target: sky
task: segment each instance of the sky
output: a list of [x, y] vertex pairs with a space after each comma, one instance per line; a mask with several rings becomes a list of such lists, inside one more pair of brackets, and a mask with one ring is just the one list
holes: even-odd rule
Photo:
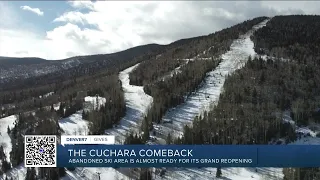
[[167, 44], [180, 39], [206, 35], [241, 22], [250, 19], [260, 16], [268, 16], [296, 14], [320, 14], [320, 1], [215, 1], [153, 1], [40, 1], [0, 1], [0, 56], [23, 57], [38, 57], [53, 60], [62, 59], [78, 55], [101, 54], [111, 53], [127, 49], [132, 47], [150, 43]]

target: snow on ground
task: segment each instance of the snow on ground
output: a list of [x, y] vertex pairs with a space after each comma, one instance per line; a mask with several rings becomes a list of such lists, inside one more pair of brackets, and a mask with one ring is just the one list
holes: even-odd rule
[[6, 176], [10, 179], [11, 177], [14, 180], [24, 180], [27, 172], [27, 170], [23, 165], [19, 165], [21, 166], [18, 166], [12, 169], [8, 172], [7, 171], [6, 175], [0, 176], [0, 180], [5, 180]]
[[[80, 110], [68, 117], [63, 119], [59, 120], [59, 125], [64, 132], [63, 135], [87, 135], [89, 131], [88, 128], [88, 121], [83, 119], [82, 118], [82, 110]], [[0, 119], [0, 123], [1, 143], [7, 144], [8, 154], [11, 150], [11, 141], [7, 133], [8, 124], [12, 129], [16, 116], [10, 116], [5, 118]], [[88, 168], [82, 169], [79, 171], [77, 167], [75, 172], [68, 171], [66, 176], [62, 178], [63, 180], [74, 179], [98, 179], [96, 174], [97, 170], [96, 168]], [[108, 177], [119, 177], [117, 180], [125, 179], [123, 175], [114, 169], [112, 168], [98, 168], [101, 173], [101, 179], [116, 180]], [[26, 172], [26, 168], [22, 165], [15, 168], [6, 173], [8, 177], [12, 177], [14, 180], [19, 179], [25, 179]], [[85, 101], [92, 107], [96, 108], [97, 100], [98, 98], [98, 107], [106, 103], [106, 99], [102, 97], [94, 97], [86, 96]], [[56, 110], [59, 109], [59, 103], [53, 106]], [[0, 180], [5, 179], [5, 176], [0, 176]]]
[[[243, 65], [250, 54], [252, 56], [256, 54], [253, 50], [253, 44], [250, 39], [251, 31], [232, 43], [231, 50], [222, 56], [223, 60], [219, 66], [213, 71], [209, 72], [207, 77], [204, 81], [203, 86], [194, 94], [187, 99], [187, 102], [168, 111], [163, 120], [168, 122], [172, 121], [172, 123], [157, 125], [156, 131], [158, 136], [162, 137], [161, 132], [166, 134], [174, 130], [176, 135], [180, 134], [184, 125], [191, 123], [195, 116], [199, 115], [213, 103], [217, 103], [226, 76]], [[122, 83], [125, 94], [126, 106], [126, 116], [120, 121], [120, 125], [112, 129], [106, 131], [106, 132], [117, 136], [117, 143], [123, 142], [125, 134], [131, 130], [138, 132], [139, 127], [139, 122], [146, 114], [152, 103], [152, 97], [144, 93], [143, 87], [130, 85], [129, 82], [129, 73], [135, 69], [138, 64], [120, 72], [119, 77]], [[282, 168], [258, 168], [257, 173], [255, 168], [222, 168], [222, 172], [224, 179], [234, 179], [238, 180], [251, 179], [283, 179]], [[77, 168], [72, 172], [67, 170], [67, 175], [60, 179], [64, 180], [71, 179], [99, 179], [99, 174], [101, 179], [113, 180], [130, 179], [118, 171], [124, 172], [124, 174], [128, 174], [128, 168], [112, 169], [114, 168]], [[199, 179], [203, 180], [215, 178], [216, 168], [186, 169], [188, 168], [173, 168], [166, 173], [164, 178], [157, 177], [156, 179], [181, 179], [188, 180]], [[65, 131], [64, 134], [78, 134], [85, 135], [88, 131], [88, 122], [82, 119], [81, 111], [70, 116], [59, 121], [60, 127]], [[24, 179], [26, 172], [24, 167], [20, 166], [7, 173], [15, 179]], [[308, 137], [303, 137], [293, 144], [320, 144], [320, 138]], [[86, 97], [85, 101], [96, 105], [96, 97]], [[266, 21], [254, 27], [254, 30], [266, 25]], [[98, 97], [100, 106], [107, 101], [103, 98]], [[309, 128], [301, 128], [300, 131], [311, 133]], [[7, 133], [7, 125], [5, 125], [4, 132]], [[174, 72], [180, 70], [177, 67]], [[3, 132], [1, 123], [1, 134]]]
[[57, 110], [55, 111], [59, 110], [60, 106], [60, 102], [53, 105], [54, 106], [54, 110]]
[[289, 110], [285, 111], [281, 114], [280, 113], [276, 113], [276, 114], [278, 117], [282, 115], [282, 118], [283, 122], [289, 123], [295, 128], [295, 132], [299, 135], [302, 136], [306, 136], [315, 137], [318, 135], [316, 134], [320, 132], [320, 125], [318, 124], [311, 123], [307, 126], [300, 126], [302, 127], [297, 126], [295, 122], [290, 115], [290, 111]]
[[[87, 135], [89, 131], [88, 126], [88, 121], [83, 119], [82, 118], [82, 110], [80, 110], [68, 117], [59, 120], [59, 124], [60, 128], [64, 130], [64, 133], [62, 134], [69, 135]], [[106, 103], [106, 99], [103, 97], [94, 97], [88, 96], [84, 98], [86, 103], [87, 101], [92, 107], [96, 108], [97, 102], [97, 98], [98, 100], [98, 106], [104, 105]]]
[[172, 180], [170, 179], [179, 180], [193, 180], [197, 179], [202, 180], [225, 179], [226, 180], [258, 180], [282, 180], [283, 178], [282, 169], [280, 168], [222, 168], [222, 177], [220, 178], [216, 178], [216, 168], [196, 168], [192, 169], [182, 168], [168, 168], [166, 173], [164, 177], [156, 177], [155, 180]]
[[[125, 180], [126, 178], [127, 177], [116, 170], [112, 168], [76, 168], [76, 170], [74, 171], [67, 171], [67, 175], [64, 177], [60, 179], [63, 180], [88, 180], [99, 179], [98, 173], [100, 173], [100, 177], [101, 179], [112, 180]], [[61, 119], [59, 122], [60, 127], [64, 130], [64, 135], [87, 135], [89, 131], [88, 128], [88, 121], [83, 119], [82, 118], [82, 110], [81, 110], [76, 113], [66, 118]], [[96, 97], [91, 97], [87, 96], [84, 101], [88, 102], [93, 105], [96, 105]], [[103, 105], [106, 101], [105, 98], [98, 97], [98, 101], [99, 106]]]
[[129, 178], [115, 169], [113, 168], [76, 168], [76, 170], [74, 171], [68, 171], [66, 172], [66, 176], [62, 177], [61, 180], [98, 180], [100, 175], [100, 179], [103, 180], [129, 180]]
[[39, 98], [43, 98], [44, 97], [45, 98], [54, 94], [54, 92], [49, 92], [49, 93], [42, 95], [44, 96], [39, 96]]
[[211, 57], [201, 57], [199, 56], [203, 55], [205, 56], [208, 50], [209, 51], [212, 47], [213, 49], [213, 46], [204, 51], [203, 52], [202, 54], [198, 54], [198, 55], [192, 58], [188, 59], [176, 59], [177, 61], [179, 60], [186, 61], [180, 65], [173, 70], [160, 78], [163, 82], [164, 81], [168, 78], [170, 78], [174, 75], [182, 72], [181, 69], [183, 66], [187, 65], [190, 61], [201, 60], [211, 60]]
[[[118, 143], [123, 141], [126, 133], [130, 130], [136, 130], [140, 128], [138, 121], [142, 119], [145, 115], [152, 102], [152, 97], [144, 93], [143, 87], [130, 85], [129, 82], [129, 73], [136, 68], [138, 64], [120, 72], [119, 77], [122, 82], [123, 89], [125, 94], [126, 108], [126, 114], [120, 122], [120, 125], [110, 130], [106, 130], [107, 133], [114, 134], [118, 138]], [[76, 171], [67, 171], [67, 175], [60, 179], [65, 180], [70, 180], [81, 179], [85, 180], [98, 179], [98, 173], [100, 173], [100, 178], [108, 180], [123, 180], [130, 179], [123, 174], [129, 174], [129, 169], [125, 168], [120, 168], [116, 170], [112, 168], [76, 168]], [[59, 124], [65, 135], [86, 135], [88, 132], [88, 121], [82, 119], [82, 109], [74, 114], [66, 118], [59, 120]], [[22, 165], [16, 168], [15, 168], [8, 173], [9, 177], [14, 177], [14, 179], [25, 179], [26, 169]], [[106, 99], [101, 97], [94, 97], [86, 96], [85, 101], [90, 106], [88, 107], [96, 108], [97, 100], [98, 98], [98, 107], [106, 103]], [[0, 127], [5, 127], [5, 134], [7, 131], [7, 125], [2, 126], [2, 123]], [[57, 110], [59, 107], [57, 104]]]
[[91, 106], [92, 109], [96, 109], [99, 108], [106, 103], [106, 99], [104, 97], [94, 96], [89, 96], [85, 97], [85, 102], [88, 102]]
[[[106, 130], [106, 133], [111, 134], [116, 136], [117, 143], [122, 143], [127, 132], [132, 131], [130, 130], [137, 132], [140, 127], [139, 121], [145, 116], [148, 109], [151, 105], [152, 101], [152, 97], [144, 93], [143, 87], [130, 85], [129, 82], [129, 73], [133, 71], [139, 64], [137, 64], [119, 73], [119, 77], [122, 82], [122, 86], [125, 94], [126, 108], [126, 115], [121, 120], [119, 125], [111, 129]], [[121, 168], [117, 169], [111, 168], [76, 168], [76, 171], [67, 171], [67, 175], [62, 180], [73, 179], [85, 179], [83, 180], [99, 179], [98, 172], [100, 175], [100, 179], [113, 180], [125, 180], [129, 178], [123, 174], [128, 174], [130, 173], [128, 168]], [[89, 132], [84, 128], [88, 126], [87, 125], [87, 121], [83, 120], [81, 116], [81, 110], [71, 116], [60, 121], [59, 126], [67, 133], [74, 134], [74, 132]], [[96, 97], [86, 97], [84, 101], [92, 102], [93, 105], [97, 103], [93, 101], [95, 101]], [[105, 103], [104, 99], [101, 103]]]
[[8, 126], [11, 130], [14, 126], [14, 124], [17, 119], [17, 117], [16, 115], [13, 115], [0, 119], [0, 146], [3, 146], [4, 148], [5, 153], [8, 161], [10, 161], [10, 153], [12, 149], [11, 139], [10, 138], [7, 132], [7, 130]]
[[308, 137], [303, 137], [299, 139], [292, 143], [289, 143], [289, 145], [320, 145], [320, 139], [319, 137], [315, 137], [307, 136]]
[[60, 128], [64, 130], [64, 135], [87, 135], [89, 131], [88, 128], [88, 121], [83, 119], [82, 118], [82, 110], [80, 110], [68, 117], [59, 120], [59, 124]]
[[317, 133], [309, 129], [309, 127], [299, 127], [296, 129], [296, 133], [300, 133], [304, 135], [305, 135], [312, 137], [316, 137]]
[[119, 77], [122, 83], [122, 87], [123, 87], [126, 104], [126, 114], [120, 121], [120, 125], [117, 126], [112, 129], [106, 130], [106, 133], [108, 133], [116, 136], [116, 142], [121, 144], [124, 140], [125, 136], [129, 131], [138, 132], [140, 128], [140, 125], [141, 121], [146, 114], [148, 110], [151, 106], [153, 100], [151, 96], [147, 95], [144, 91], [142, 86], [138, 86], [130, 85], [129, 74], [140, 64], [137, 64], [119, 73]]
[[286, 58], [278, 58], [273, 56], [261, 55], [259, 56], [264, 60], [270, 59], [273, 60], [279, 59], [279, 60], [284, 61], [287, 62], [285, 61], [290, 61], [290, 59]]
[[292, 119], [290, 115], [290, 111], [286, 110], [288, 111], [284, 111], [283, 113], [276, 113], [277, 118], [278, 117], [282, 115], [282, 118], [283, 122], [288, 123], [292, 124], [290, 125], [295, 125], [295, 123]]
[[[14, 126], [14, 124], [17, 119], [17, 117], [16, 115], [13, 115], [0, 119], [0, 145], [2, 145], [4, 147], [5, 153], [7, 157], [7, 159], [10, 163], [10, 153], [12, 149], [12, 148], [11, 140], [7, 132], [8, 125], [11, 130]], [[6, 176], [11, 177], [15, 180], [18, 179], [25, 179], [26, 170], [27, 169], [22, 166], [17, 166], [19, 167], [14, 168], [8, 172], [7, 171], [6, 175], [2, 175], [0, 176], [0, 180], [5, 180], [5, 178]]]
[[[222, 91], [224, 82], [227, 75], [231, 73], [237, 69], [241, 68], [247, 60], [249, 55], [253, 56], [255, 55], [254, 48], [253, 50], [254, 45], [250, 38], [253, 32], [254, 31], [250, 31], [238, 39], [233, 42], [231, 46], [231, 50], [226, 53], [222, 55], [222, 61], [216, 69], [208, 73], [204, 81], [202, 86], [186, 100], [186, 102], [176, 107], [171, 109], [167, 112], [163, 118], [163, 122], [173, 122], [171, 123], [166, 123], [159, 125], [159, 131], [156, 131], [162, 138], [166, 136], [169, 132], [170, 133], [176, 136], [180, 136], [184, 126], [186, 125], [190, 125], [195, 117], [200, 114], [205, 110], [208, 110], [209, 106], [213, 103], [217, 103], [221, 92]], [[267, 21], [264, 21], [258, 25], [253, 28], [255, 30], [265, 25]]]
[[[227, 76], [244, 65], [248, 58], [248, 56], [255, 56], [254, 45], [250, 38], [254, 31], [266, 25], [268, 19], [255, 26], [248, 32], [232, 43], [230, 51], [222, 55], [222, 61], [217, 68], [207, 74], [207, 76], [204, 80], [201, 87], [195, 92], [187, 98], [186, 102], [168, 111], [163, 118], [163, 122], [167, 122], [165, 123], [157, 125], [155, 129], [159, 144], [165, 143], [164, 139], [169, 132], [176, 137], [181, 135], [183, 131], [183, 127], [186, 125], [191, 125], [194, 118], [204, 112], [204, 110], [208, 110], [211, 105], [218, 102], [218, 99], [223, 89], [224, 82]], [[251, 168], [222, 168], [222, 175], [228, 179], [265, 179], [281, 179], [283, 176], [282, 169], [270, 168], [259, 169], [257, 173]], [[201, 180], [212, 179], [215, 177], [216, 168], [195, 168], [191, 169], [187, 168], [176, 168], [173, 170], [169, 170], [166, 174], [165, 178], [170, 179], [203, 179]]]
[[103, 180], [128, 180], [128, 178], [120, 173], [116, 170], [112, 168], [78, 168], [73, 172], [67, 171], [67, 175], [64, 177], [60, 179], [63, 180], [98, 180], [99, 178], [99, 173], [100, 175], [100, 179]]
[[167, 74], [161, 77], [160, 79], [163, 81], [164, 81], [168, 78], [170, 78], [174, 75], [180, 73], [181, 73], [181, 69], [180, 71], [181, 67], [182, 67], [187, 64], [188, 64], [189, 61], [186, 61], [186, 62], [177, 67], [173, 70]]

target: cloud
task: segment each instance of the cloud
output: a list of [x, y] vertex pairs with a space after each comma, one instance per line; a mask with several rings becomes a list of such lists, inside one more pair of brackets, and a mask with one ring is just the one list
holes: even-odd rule
[[16, 52], [22, 51], [31, 56], [39, 56], [43, 58], [54, 59], [64, 58], [76, 55], [82, 55], [102, 53], [111, 53], [144, 44], [152, 43], [165, 44], [184, 38], [209, 34], [222, 29], [252, 18], [260, 16], [271, 16], [283, 14], [314, 14], [320, 11], [320, 2], [287, 2], [273, 1], [269, 2], [265, 1], [235, 1], [233, 2], [209, 1], [121, 1], [71, 1], [69, 10], [52, 19], [52, 23], [57, 26], [46, 31], [44, 36], [40, 38], [39, 33], [19, 27], [15, 29], [3, 30], [0, 33], [1, 44], [10, 44], [4, 48], [0, 48], [0, 55], [10, 54], [11, 56], [20, 55]]
[[[90, 51], [93, 49], [102, 53], [112, 52], [143, 44], [153, 43], [166, 44], [179, 39], [208, 34], [251, 18], [264, 15], [271, 16], [278, 14], [290, 14], [303, 13], [303, 11], [296, 9], [285, 9], [287, 8], [277, 9], [264, 5], [260, 2], [224, 2], [216, 1], [198, 2], [185, 1], [181, 2], [177, 1], [164, 1], [120, 2], [106, 2], [98, 1], [94, 3], [89, 1], [73, 1], [69, 3], [76, 10], [67, 12], [55, 19], [54, 22], [65, 22], [66, 24], [59, 27], [64, 29], [75, 36], [82, 36], [76, 40]], [[92, 34], [88, 30], [83, 30], [73, 31], [68, 23], [72, 23], [75, 26], [86, 25], [96, 27], [91, 29]], [[97, 48], [88, 44], [95, 44], [93, 39], [98, 39], [100, 35], [100, 43], [105, 46]], [[54, 30], [49, 33], [65, 37], [62, 33]], [[90, 11], [85, 13], [81, 12], [80, 9], [86, 9]]]
[[20, 8], [23, 10], [29, 11], [34, 13], [38, 15], [39, 16], [43, 16], [44, 14], [45, 13], [38, 8], [32, 8], [29, 6], [21, 6]]
[[83, 24], [85, 23], [85, 19], [84, 15], [80, 12], [76, 11], [70, 11], [72, 12], [67, 12], [65, 13], [61, 16], [53, 20], [53, 22], [74, 22]]

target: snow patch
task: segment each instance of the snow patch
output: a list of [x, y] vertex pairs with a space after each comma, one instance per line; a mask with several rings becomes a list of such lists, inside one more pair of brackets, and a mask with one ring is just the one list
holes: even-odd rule
[[83, 119], [82, 118], [82, 111], [83, 110], [79, 111], [66, 118], [59, 120], [59, 124], [60, 128], [64, 131], [63, 135], [87, 135], [89, 131], [88, 126], [88, 121]]
[[76, 170], [74, 171], [67, 171], [67, 175], [64, 177], [60, 179], [63, 180], [76, 180], [74, 179], [81, 180], [95, 180], [99, 179], [99, 175], [101, 180], [128, 180], [130, 179], [116, 170], [112, 168], [76, 168]]
[[54, 94], [54, 92], [50, 92], [48, 93], [41, 96], [40, 94], [39, 98], [45, 98]]
[[290, 145], [320, 145], [320, 138], [318, 137], [314, 137], [308, 136], [310, 137], [303, 137], [299, 139], [294, 142], [287, 144]]
[[107, 100], [103, 97], [95, 96], [89, 96], [85, 97], [85, 102], [89, 102], [91, 106], [91, 108], [95, 109], [99, 109], [101, 106], [105, 105], [106, 101]]
[[15, 123], [16, 119], [17, 121], [17, 117], [16, 115], [13, 115], [0, 119], [0, 146], [1, 144], [4, 148], [5, 153], [8, 161], [10, 162], [10, 153], [12, 149], [12, 146], [11, 139], [7, 132], [7, 130], [8, 126], [11, 130], [14, 127]]

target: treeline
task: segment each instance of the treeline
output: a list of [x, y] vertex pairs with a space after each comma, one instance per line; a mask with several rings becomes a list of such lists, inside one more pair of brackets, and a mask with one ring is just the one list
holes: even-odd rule
[[145, 92], [153, 97], [153, 103], [151, 108], [148, 112], [146, 117], [149, 122], [153, 122], [160, 123], [162, 117], [168, 109], [177, 106], [185, 101], [185, 97], [190, 95], [194, 91], [196, 90], [206, 76], [206, 73], [213, 69], [217, 67], [221, 60], [212, 58], [211, 60], [199, 60], [191, 61], [180, 69], [182, 71], [179, 73], [173, 74], [173, 76], [165, 80], [161, 80], [153, 84], [145, 85], [144, 90]]
[[176, 59], [188, 59], [193, 58], [199, 55], [199, 58], [204, 57], [217, 57], [225, 52], [229, 50], [230, 46], [234, 39], [238, 38], [240, 34], [244, 34], [249, 30], [255, 25], [268, 18], [266, 17], [259, 17], [251, 20], [248, 20], [241, 23], [214, 33], [204, 36], [183, 40], [178, 41], [168, 45], [165, 52], [158, 56], [154, 56], [147, 61], [142, 62], [130, 75], [130, 84], [142, 86], [153, 82], [158, 79], [166, 73], [171, 71], [183, 63], [183, 61], [179, 61]]
[[255, 48], [256, 52], [273, 56], [280, 57], [288, 58], [292, 60], [302, 61], [307, 59], [318, 65], [320, 64], [320, 38], [319, 40], [320, 34], [319, 30], [320, 26], [320, 16], [302, 15], [291, 15], [289, 16], [275, 16], [268, 22], [266, 26], [260, 29], [254, 33], [253, 40], [255, 44]]
[[283, 180], [315, 180], [320, 179], [320, 168], [284, 168], [283, 170], [284, 176]]

